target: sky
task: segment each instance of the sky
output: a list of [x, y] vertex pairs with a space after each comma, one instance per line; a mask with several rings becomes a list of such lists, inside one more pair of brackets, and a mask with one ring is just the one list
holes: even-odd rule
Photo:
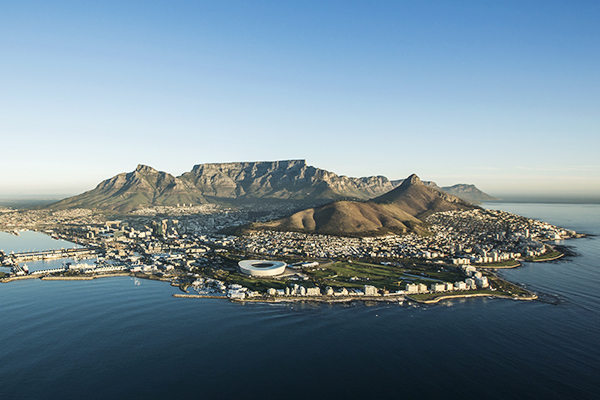
[[414, 173], [441, 186], [470, 182], [495, 197], [579, 197], [600, 199], [600, 1], [351, 1], [150, 1], [0, 1], [0, 195], [74, 195], [93, 188], [101, 181], [144, 164], [177, 176], [199, 163], [304, 159], [308, 164], [347, 176], [383, 175], [396, 180]]

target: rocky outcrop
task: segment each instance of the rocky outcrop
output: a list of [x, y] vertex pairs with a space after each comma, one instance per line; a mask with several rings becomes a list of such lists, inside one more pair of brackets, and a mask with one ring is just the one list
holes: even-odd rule
[[259, 200], [286, 200], [306, 202], [324, 202], [337, 199], [347, 198], [364, 200], [385, 193], [393, 188], [392, 183], [386, 178], [382, 176], [376, 176], [361, 178], [351, 178], [307, 165], [305, 160], [284, 160], [286, 161], [232, 163], [202, 164], [194, 166], [191, 172], [183, 174], [180, 178], [191, 186], [195, 187], [206, 196], [222, 200], [234, 200], [238, 202], [251, 202]]

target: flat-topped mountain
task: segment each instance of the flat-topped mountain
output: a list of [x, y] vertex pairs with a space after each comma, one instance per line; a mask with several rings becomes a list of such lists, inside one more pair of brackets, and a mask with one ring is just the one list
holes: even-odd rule
[[181, 180], [168, 173], [156, 170], [148, 166], [139, 165], [134, 171], [129, 173], [122, 173], [102, 182], [94, 189], [77, 196], [68, 198], [47, 207], [54, 209], [81, 208], [99, 209], [107, 211], [128, 212], [143, 206], [156, 205], [175, 205], [179, 203], [186, 203], [199, 204], [207, 202], [202, 193], [195, 188], [189, 186]]
[[184, 173], [180, 178], [184, 181], [200, 190], [204, 196], [210, 197], [216, 200], [240, 202], [254, 202], [258, 200], [282, 200], [299, 201], [309, 203], [322, 203], [337, 199], [346, 198], [365, 200], [379, 195], [393, 189], [393, 185], [386, 177], [380, 176], [353, 178], [338, 175], [334, 173], [307, 165], [305, 160], [287, 160], [270, 162], [246, 162], [203, 164], [194, 166], [191, 172]]
[[428, 215], [440, 211], [475, 209], [473, 205], [459, 198], [425, 185], [417, 176], [413, 174], [403, 181], [401, 185], [387, 193], [367, 202], [347, 201], [334, 202], [320, 207], [312, 208], [298, 212], [288, 218], [252, 225], [250, 229], [267, 229], [285, 231], [295, 231], [345, 236], [382, 235], [390, 232], [397, 233], [406, 233], [411, 232], [422, 233], [426, 232], [426, 227], [423, 221]]
[[[375, 176], [356, 178], [343, 176], [308, 165], [304, 160], [283, 160], [285, 161], [256, 162], [212, 163], [195, 165], [191, 171], [177, 177], [167, 173], [158, 171], [148, 166], [140, 165], [132, 172], [119, 174], [102, 182], [94, 189], [77, 196], [71, 197], [46, 207], [51, 209], [84, 208], [113, 212], [128, 212], [146, 206], [160, 206], [182, 204], [194, 204], [215, 203], [233, 205], [247, 204], [263, 202], [284, 203], [292, 202], [309, 205], [324, 204], [337, 200], [366, 200], [381, 196], [402, 184], [403, 180], [391, 181], [383, 176]], [[422, 182], [426, 185], [439, 189], [433, 182]], [[463, 193], [473, 193], [479, 190], [473, 187]]]

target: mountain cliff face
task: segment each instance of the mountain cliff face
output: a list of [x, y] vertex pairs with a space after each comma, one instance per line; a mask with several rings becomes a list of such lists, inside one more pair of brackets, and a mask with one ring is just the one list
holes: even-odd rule
[[268, 199], [273, 200], [286, 200], [308, 202], [324, 202], [341, 198], [366, 199], [385, 193], [393, 188], [392, 183], [386, 178], [382, 176], [376, 176], [361, 178], [351, 178], [307, 165], [304, 160], [287, 160], [285, 161], [205, 164], [196, 165], [190, 172], [181, 175], [181, 180], [195, 187], [207, 197], [224, 200], [234, 200], [238, 202], [249, 202]]
[[156, 205], [175, 205], [179, 203], [191, 203], [198, 204], [207, 202], [203, 195], [196, 188], [188, 186], [185, 182], [165, 172], [158, 171], [148, 166], [139, 165], [133, 172], [119, 174], [114, 177], [102, 182], [94, 189], [77, 196], [68, 198], [47, 207], [54, 209], [81, 208], [95, 208], [107, 211], [127, 212], [143, 206]]
[[[144, 206], [215, 203], [238, 204], [265, 202], [292, 202], [310, 204], [325, 204], [335, 200], [367, 200], [381, 196], [402, 185], [405, 180], [391, 181], [382, 176], [373, 176], [360, 178], [341, 176], [334, 173], [307, 165], [304, 160], [284, 160], [286, 161], [200, 164], [179, 177], [158, 171], [148, 166], [140, 165], [132, 172], [120, 174], [100, 183], [95, 189], [48, 206], [54, 209], [76, 208], [76, 207], [118, 212], [128, 212]], [[479, 192], [481, 196], [488, 196], [471, 185], [456, 185], [450, 189], [457, 191], [457, 195]], [[422, 184], [441, 191], [434, 182], [423, 182]], [[461, 190], [455, 188], [459, 187], [466, 187]]]
[[423, 220], [429, 215], [439, 211], [462, 210], [471, 209], [475, 207], [463, 200], [426, 185], [414, 174], [403, 181], [401, 185], [391, 191], [368, 202], [346, 201], [335, 202], [319, 207], [301, 211], [289, 217], [265, 223], [255, 224], [250, 229], [268, 229], [286, 231], [296, 231], [346, 236], [380, 235], [389, 233], [426, 232]]

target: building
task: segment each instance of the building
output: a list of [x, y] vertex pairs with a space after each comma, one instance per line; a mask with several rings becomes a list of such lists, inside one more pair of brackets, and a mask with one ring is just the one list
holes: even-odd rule
[[376, 287], [371, 285], [365, 285], [364, 288], [364, 294], [367, 296], [376, 296], [378, 295], [378, 291]]
[[487, 277], [483, 276], [481, 277], [475, 277], [475, 283], [478, 288], [485, 288], [489, 287], [489, 285]]
[[251, 276], [273, 276], [282, 275], [285, 271], [287, 264], [283, 262], [276, 261], [260, 260], [243, 260], [238, 263], [239, 268], [242, 273]]
[[430, 291], [433, 292], [441, 292], [445, 291], [445, 285], [442, 283], [432, 283], [430, 286]]
[[418, 293], [418, 288], [417, 284], [416, 284], [411, 283], [406, 285], [406, 293], [410, 294], [414, 294]]

